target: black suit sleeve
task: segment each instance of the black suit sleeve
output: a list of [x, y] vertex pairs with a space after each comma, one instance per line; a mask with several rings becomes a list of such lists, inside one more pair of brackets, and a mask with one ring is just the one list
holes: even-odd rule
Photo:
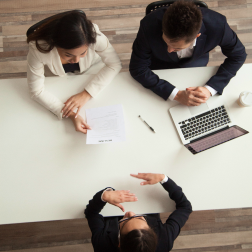
[[110, 251], [111, 246], [109, 237], [107, 236], [109, 235], [104, 232], [105, 224], [104, 218], [100, 213], [99, 215], [100, 212], [106, 204], [106, 202], [101, 201], [101, 196], [103, 192], [106, 188], [105, 189], [100, 191], [94, 195], [93, 199], [90, 200], [88, 205], [87, 205], [85, 210], [84, 213], [88, 221], [88, 223], [92, 233], [92, 244], [95, 252], [106, 251]]
[[168, 241], [169, 251], [172, 249], [174, 240], [176, 239], [179, 234], [181, 229], [184, 225], [188, 219], [191, 212], [192, 212], [192, 208], [191, 204], [186, 197], [182, 191], [182, 188], [177, 185], [176, 184], [173, 180], [169, 178], [167, 182], [163, 184], [162, 185], [167, 192], [168, 192], [171, 199], [175, 201], [176, 205], [176, 210], [169, 216], [164, 225], [165, 229], [167, 233]]
[[150, 69], [151, 63], [151, 56], [152, 54], [151, 49], [145, 36], [144, 26], [140, 24], [140, 27], [137, 36], [133, 44], [133, 48], [129, 67], [130, 73], [133, 78], [140, 83], [146, 88], [151, 89], [155, 93], [164, 99], [167, 100], [170, 95], [172, 91], [175, 87], [171, 84], [165, 80], [159, 79], [158, 75], [154, 74]]
[[245, 51], [245, 48], [237, 36], [235, 32], [231, 29], [226, 21], [226, 17], [225, 19], [222, 39], [219, 45], [221, 48], [223, 54], [227, 57], [224, 62], [225, 63], [221, 64], [216, 74], [212, 77], [209, 80], [206, 84], [210, 86], [216, 90], [220, 94], [222, 94], [223, 90], [225, 87], [229, 82], [231, 78], [235, 76], [237, 71], [238, 71], [245, 61], [247, 55]]

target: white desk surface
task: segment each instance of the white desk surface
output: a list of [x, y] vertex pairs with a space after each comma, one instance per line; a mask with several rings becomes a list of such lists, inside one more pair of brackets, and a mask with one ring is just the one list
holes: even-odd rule
[[[42, 221], [78, 218], [84, 217], [83, 211], [86, 205], [96, 192], [108, 186], [118, 189], [129, 189], [138, 196], [139, 201], [134, 203], [124, 203], [125, 210], [143, 213], [173, 211], [174, 203], [168, 199], [167, 192], [158, 184], [154, 186], [140, 186], [140, 181], [129, 176], [130, 173], [145, 172], [164, 173], [171, 177], [181, 187], [192, 204], [194, 210], [252, 207], [251, 163], [252, 133], [248, 134], [193, 156], [182, 144], [167, 110], [178, 102], [165, 101], [133, 80], [129, 73], [120, 73], [108, 87], [96, 98], [88, 102], [85, 107], [89, 108], [117, 104], [123, 104], [126, 127], [126, 142], [100, 145], [85, 145], [86, 136], [74, 130], [72, 123], [69, 119], [60, 120], [40, 105], [30, 99], [27, 88], [26, 79], [14, 79], [0, 80], [0, 121], [0, 224]], [[236, 121], [237, 125], [251, 132], [252, 128], [252, 108], [240, 108], [236, 103], [239, 93], [245, 90], [252, 90], [252, 63], [243, 66], [225, 89], [224, 94], [227, 103]], [[191, 86], [203, 85], [216, 71], [217, 67], [196, 68], [165, 70], [156, 71], [160, 77], [168, 80], [180, 89]], [[56, 77], [46, 77], [46, 88], [63, 100], [82, 90], [84, 85], [93, 76], [89, 75], [77, 75], [64, 78]], [[103, 215], [121, 215], [122, 211], [118, 208], [107, 204], [102, 212]], [[156, 130], [155, 135], [137, 116], [141, 116]]]

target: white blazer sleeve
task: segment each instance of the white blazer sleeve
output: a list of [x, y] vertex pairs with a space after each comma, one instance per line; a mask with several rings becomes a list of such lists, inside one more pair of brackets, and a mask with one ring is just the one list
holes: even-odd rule
[[44, 82], [45, 78], [44, 73], [44, 65], [41, 59], [40, 60], [39, 52], [38, 50], [34, 48], [34, 47], [30, 42], [29, 46], [29, 50], [27, 58], [27, 77], [28, 87], [32, 98], [46, 108], [56, 115], [60, 119], [62, 119], [62, 115], [61, 111], [64, 105], [58, 98], [49, 92], [45, 90]]
[[95, 97], [102, 89], [108, 85], [119, 72], [122, 68], [120, 60], [117, 54], [106, 36], [102, 33], [100, 31], [97, 25], [95, 23], [94, 26], [97, 34], [96, 38], [96, 42], [93, 46], [95, 51], [101, 58], [105, 65], [96, 75], [92, 80], [85, 88], [88, 93], [93, 97]]

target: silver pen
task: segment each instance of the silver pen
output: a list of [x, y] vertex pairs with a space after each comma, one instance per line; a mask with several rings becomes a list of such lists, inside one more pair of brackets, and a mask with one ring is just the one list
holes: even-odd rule
[[156, 133], [154, 129], [144, 120], [142, 119], [140, 115], [139, 114], [139, 118], [151, 129], [154, 133]]

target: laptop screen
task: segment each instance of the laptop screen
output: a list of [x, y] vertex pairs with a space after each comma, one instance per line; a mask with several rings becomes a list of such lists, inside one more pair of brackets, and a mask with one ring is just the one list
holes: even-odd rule
[[203, 151], [233, 139], [248, 133], [250, 133], [236, 125], [231, 127], [227, 127], [218, 131], [202, 137], [198, 139], [192, 141], [188, 144], [185, 145], [186, 148], [194, 154], [196, 154]]

